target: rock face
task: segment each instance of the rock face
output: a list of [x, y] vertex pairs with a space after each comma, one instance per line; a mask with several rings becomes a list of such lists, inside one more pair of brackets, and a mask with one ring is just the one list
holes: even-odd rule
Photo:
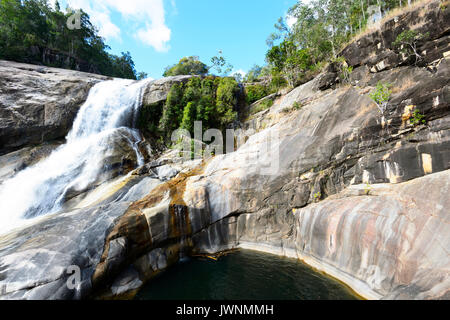
[[[86, 101], [90, 88], [98, 82], [113, 79], [103, 76], [75, 71], [38, 66], [6, 61], [0, 61], [0, 155], [25, 147], [64, 138], [71, 128], [76, 115], [82, 104]], [[176, 76], [150, 82], [148, 87], [144, 94], [143, 104], [152, 104], [164, 102], [173, 83], [186, 81], [192, 76]]]
[[41, 160], [45, 158], [63, 142], [60, 141], [54, 141], [50, 143], [45, 143], [39, 146], [33, 147], [29, 147], [23, 148], [17, 151], [9, 153], [0, 157], [0, 184], [5, 180], [11, 177], [16, 173], [26, 168], [35, 164]]
[[424, 35], [429, 35], [424, 40], [420, 42], [417, 51], [423, 58], [419, 65], [425, 66], [434, 62], [442, 58], [445, 53], [450, 51], [450, 31], [448, 22], [450, 18], [450, 12], [447, 6], [443, 5], [438, 1], [430, 1], [423, 6], [416, 9], [406, 10], [406, 12], [389, 20], [382, 24], [380, 28], [354, 41], [342, 51], [341, 55], [346, 58], [346, 60], [350, 66], [356, 67], [366, 65], [372, 72], [376, 72], [391, 69], [401, 64], [407, 64], [415, 61], [410, 56], [406, 56], [401, 54], [394, 48], [393, 43], [401, 32], [411, 29]]
[[[448, 266], [450, 262], [447, 254], [449, 239], [448, 228], [449, 216], [447, 211], [450, 171], [441, 172], [398, 185], [382, 184], [374, 185], [368, 192], [365, 185], [354, 185], [324, 201], [302, 208], [286, 210], [279, 203], [277, 210], [266, 209], [253, 213], [245, 213], [219, 220], [214, 225], [194, 236], [194, 246], [203, 252], [213, 252], [230, 248], [244, 248], [264, 251], [301, 259], [310, 265], [326, 272], [345, 282], [366, 298], [375, 299], [449, 299]], [[432, 196], [423, 198], [423, 189], [428, 190]]]
[[173, 84], [182, 82], [186, 82], [194, 76], [185, 75], [187, 76], [176, 76], [168, 77], [156, 80], [151, 82], [147, 88], [144, 94], [143, 101], [143, 105], [154, 105], [163, 102], [167, 99], [168, 94]]
[[6, 61], [0, 61], [0, 155], [23, 147], [65, 137], [72, 125], [79, 108], [86, 99], [90, 89], [95, 83], [107, 79], [106, 77], [74, 71], [29, 65]]
[[[440, 8], [439, 1], [430, 1], [422, 8], [405, 13], [347, 47], [342, 54], [355, 69], [348, 85], [338, 84], [331, 68], [315, 79], [276, 98], [273, 106], [241, 124], [240, 140], [246, 142], [235, 152], [207, 159], [183, 162], [177, 150], [172, 150], [128, 174], [103, 183], [69, 200], [63, 213], [31, 221], [29, 226], [0, 237], [0, 299], [130, 298], [146, 282], [184, 255], [194, 253], [212, 253], [234, 248], [248, 248], [299, 258], [345, 282], [364, 297], [372, 299], [450, 299], [449, 215], [450, 149], [450, 57], [447, 53], [450, 7]], [[397, 35], [409, 25], [417, 25], [431, 36], [420, 46], [427, 49], [421, 66], [391, 54], [389, 45]], [[163, 102], [172, 82], [187, 80], [181, 76], [150, 83], [143, 101], [149, 105]], [[390, 83], [393, 93], [383, 118], [369, 95], [380, 80]], [[5, 156], [9, 163], [0, 170], [0, 178], [19, 166], [16, 152]], [[80, 275], [75, 287], [70, 286], [72, 273], [78, 268]], [[412, 121], [415, 109], [422, 115], [425, 123]], [[377, 68], [383, 60], [389, 67]], [[292, 108], [296, 101], [302, 108]], [[361, 52], [355, 50], [359, 42]]]

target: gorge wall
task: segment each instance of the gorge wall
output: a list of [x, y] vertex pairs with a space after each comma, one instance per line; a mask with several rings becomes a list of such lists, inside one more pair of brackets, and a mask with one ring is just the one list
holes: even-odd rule
[[[354, 69], [348, 84], [339, 83], [339, 74], [332, 66], [313, 80], [277, 97], [272, 107], [257, 114], [240, 124], [245, 143], [235, 152], [206, 159], [182, 161], [177, 150], [168, 150], [157, 157], [147, 156], [145, 165], [75, 196], [67, 202], [62, 213], [46, 216], [25, 227], [0, 236], [0, 299], [63, 299], [132, 297], [146, 281], [179, 260], [181, 254], [213, 253], [234, 248], [249, 248], [298, 258], [346, 283], [363, 296], [370, 299], [450, 299], [450, 217], [449, 213], [450, 155], [450, 8], [439, 1], [428, 1], [424, 6], [400, 14], [347, 46], [341, 54]], [[28, 158], [30, 150], [45, 157], [52, 145], [33, 145], [63, 137], [71, 125], [69, 114], [73, 117], [93, 84], [104, 79], [94, 75], [71, 73], [69, 80], [60, 80], [57, 69], [31, 67], [1, 61], [0, 74], [17, 75], [1, 78], [0, 119], [0, 149], [6, 154], [0, 157], [0, 180], [36, 160]], [[430, 35], [418, 47], [423, 59], [419, 64], [394, 50], [392, 44], [398, 34], [411, 28]], [[173, 82], [186, 81], [186, 76], [149, 82], [143, 101], [148, 105], [164, 101]], [[393, 92], [384, 120], [369, 95], [380, 80], [390, 84]], [[71, 265], [81, 269], [81, 280], [74, 290], [67, 288]], [[415, 109], [423, 115], [425, 123], [413, 124], [411, 120]], [[22, 78], [16, 71], [25, 69], [30, 68]], [[27, 107], [29, 97], [34, 97], [33, 108]], [[48, 92], [40, 90], [44, 82]], [[295, 102], [302, 108], [292, 108]]]

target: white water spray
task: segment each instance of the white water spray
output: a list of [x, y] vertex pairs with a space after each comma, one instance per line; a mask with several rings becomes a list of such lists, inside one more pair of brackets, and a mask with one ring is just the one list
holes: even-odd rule
[[29, 219], [52, 213], [57, 213], [63, 204], [68, 192], [84, 190], [97, 180], [104, 171], [108, 164], [103, 162], [111, 152], [110, 148], [114, 139], [122, 138], [135, 150], [139, 165], [143, 164], [143, 159], [137, 147], [140, 137], [137, 131], [130, 128], [134, 126], [137, 113], [141, 103], [143, 89], [149, 81], [114, 80], [99, 83], [92, 88], [86, 101], [79, 111], [72, 128], [67, 137], [67, 142], [56, 150], [47, 158], [33, 166], [25, 169], [0, 185], [0, 234], [22, 225]]

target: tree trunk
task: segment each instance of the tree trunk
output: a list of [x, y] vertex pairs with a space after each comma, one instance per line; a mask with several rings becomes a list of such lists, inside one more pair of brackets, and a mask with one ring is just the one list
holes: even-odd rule
[[[361, 8], [363, 16], [364, 21], [366, 20], [364, 6], [363, 0], [361, 0]], [[361, 21], [360, 24], [361, 26]], [[360, 28], [361, 30], [361, 27]]]

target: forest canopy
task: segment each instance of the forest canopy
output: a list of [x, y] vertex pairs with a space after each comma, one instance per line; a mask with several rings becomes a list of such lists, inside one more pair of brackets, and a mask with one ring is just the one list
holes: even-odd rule
[[79, 25], [69, 29], [68, 22], [75, 12], [69, 8], [64, 12], [60, 9], [60, 4], [56, 1], [53, 9], [47, 0], [0, 0], [0, 59], [17, 61], [91, 72], [114, 77], [136, 79], [137, 74], [133, 60], [129, 52], [125, 52], [118, 56], [108, 53], [110, 47], [106, 45], [95, 26], [91, 23], [89, 15], [81, 10], [79, 14]]
[[177, 65], [169, 66], [167, 67], [163, 75], [164, 77], [182, 75], [206, 75], [209, 71], [208, 66], [199, 60], [199, 57], [195, 56], [191, 56], [189, 57], [185, 57], [180, 60]]
[[273, 79], [279, 80], [281, 76], [292, 87], [308, 80], [310, 76], [320, 71], [326, 63], [336, 61], [340, 50], [356, 35], [362, 32], [375, 20], [380, 19], [395, 8], [410, 4], [415, 1], [406, 0], [313, 0], [306, 3], [299, 1], [292, 7], [288, 11], [287, 17], [280, 18], [275, 26], [276, 31], [268, 37], [267, 42], [269, 49], [266, 55], [266, 60]]

